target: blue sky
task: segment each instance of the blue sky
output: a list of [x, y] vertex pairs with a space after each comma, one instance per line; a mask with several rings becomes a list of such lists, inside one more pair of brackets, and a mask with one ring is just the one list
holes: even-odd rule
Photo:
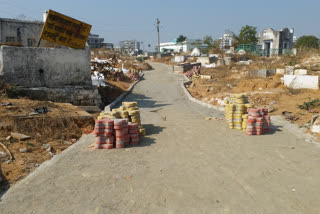
[[230, 0], [226, 1], [204, 0], [160, 0], [156, 1], [152, 0], [93, 0], [89, 1], [79, 0], [75, 1], [59, 0], [0, 0], [0, 17], [11, 18], [16, 18], [23, 15], [28, 19], [35, 20], [41, 20], [43, 11], [51, 9], [93, 25], [92, 32], [104, 37], [106, 42], [112, 42], [117, 45], [119, 41], [129, 39], [136, 39], [144, 42], [145, 47], [149, 44], [155, 45], [157, 40], [155, 23], [157, 18], [161, 20], [160, 29], [161, 42], [171, 41], [181, 34], [193, 39], [202, 38], [207, 35], [209, 35], [216, 39], [222, 36], [225, 30], [230, 30], [237, 33], [246, 24], [256, 26], [259, 32], [268, 26], [278, 30], [284, 27], [294, 27], [296, 36], [307, 35], [313, 35], [320, 37], [320, 0], [270, 0], [266, 1], [252, 0]]

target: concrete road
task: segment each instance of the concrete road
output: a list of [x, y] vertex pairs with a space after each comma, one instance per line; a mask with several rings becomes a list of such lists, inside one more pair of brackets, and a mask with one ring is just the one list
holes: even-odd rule
[[272, 134], [261, 136], [246, 136], [243, 132], [229, 129], [225, 121], [205, 121], [205, 115], [223, 117], [222, 112], [214, 112], [187, 100], [180, 86], [181, 76], [170, 74], [167, 66], [154, 64], [155, 70], [146, 72], [143, 80], [136, 87], [127, 100], [139, 101], [143, 121], [148, 133], [140, 146], [119, 150], [94, 150], [87, 147], [95, 141], [93, 136], [82, 137], [81, 141], [43, 165], [29, 176], [11, 188], [2, 198], [0, 204], [0, 213], [87, 213], [144, 214], [164, 213], [168, 214], [209, 213], [222, 214], [281, 213], [292, 214], [299, 213], [320, 214], [320, 149], [314, 144], [306, 142], [304, 138], [297, 136], [274, 125]]

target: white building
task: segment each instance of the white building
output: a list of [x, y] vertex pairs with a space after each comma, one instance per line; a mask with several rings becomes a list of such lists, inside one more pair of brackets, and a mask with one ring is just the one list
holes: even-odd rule
[[232, 34], [230, 33], [225, 33], [223, 37], [224, 38], [220, 38], [221, 43], [220, 44], [220, 48], [222, 49], [230, 47], [234, 44], [234, 39]]
[[293, 47], [293, 40], [294, 30], [293, 28], [287, 29], [289, 28], [284, 28], [279, 31], [276, 31], [271, 28], [267, 28], [269, 29], [266, 29], [262, 32], [258, 34], [258, 39], [259, 39], [258, 43], [266, 53], [265, 55], [270, 56], [285, 54], [286, 54], [287, 51], [292, 49]]
[[203, 48], [208, 48], [208, 46], [207, 44], [203, 44], [203, 41], [201, 40], [197, 40], [187, 39], [187, 40], [181, 43], [177, 43], [176, 41], [172, 42], [160, 43], [160, 52], [172, 52], [176, 53], [187, 52], [191, 52], [194, 48], [205, 49]]
[[138, 54], [141, 53], [142, 49], [141, 51], [141, 46], [139, 41], [135, 40], [124, 40], [126, 41], [122, 41], [119, 43], [121, 51], [127, 53], [133, 54], [134, 53]]
[[0, 43], [14, 43], [19, 44], [26, 47], [31, 47], [36, 46], [39, 40], [43, 25], [43, 22], [39, 21], [30, 21], [11, 19], [4, 18], [0, 18]]

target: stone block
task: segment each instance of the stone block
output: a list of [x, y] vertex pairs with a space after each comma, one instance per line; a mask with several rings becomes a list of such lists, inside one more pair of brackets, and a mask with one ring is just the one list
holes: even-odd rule
[[294, 75], [307, 75], [307, 71], [308, 73], [307, 69], [297, 69], [295, 70], [294, 71]]
[[185, 62], [187, 58], [187, 56], [176, 56], [173, 58], [175, 63], [178, 63]]
[[292, 66], [286, 66], [285, 69], [285, 74], [289, 75], [293, 75], [294, 73], [294, 67]]
[[258, 70], [252, 71], [249, 72], [249, 76], [254, 77], [260, 77], [265, 78], [269, 76], [275, 75], [276, 74], [276, 70], [274, 69], [262, 69]]
[[198, 57], [197, 62], [201, 63], [202, 64], [211, 64], [217, 60], [217, 58], [215, 57]]
[[276, 74], [283, 75], [287, 74], [286, 73], [286, 70], [284, 69], [276, 69]]
[[180, 64], [176, 66], [173, 67], [173, 71], [176, 73], [182, 73], [186, 72], [190, 70], [195, 66], [201, 66], [201, 63], [184, 63]]
[[315, 90], [319, 89], [319, 78], [318, 76], [302, 75], [304, 76], [298, 75], [284, 75], [284, 85], [287, 87], [295, 89], [315, 89]]
[[224, 60], [222, 59], [218, 59], [217, 62], [217, 66], [224, 66]]
[[211, 76], [209, 75], [200, 75], [200, 78], [203, 79], [211, 79]]
[[225, 66], [226, 65], [230, 65], [231, 63], [232, 58], [230, 57], [224, 57]]

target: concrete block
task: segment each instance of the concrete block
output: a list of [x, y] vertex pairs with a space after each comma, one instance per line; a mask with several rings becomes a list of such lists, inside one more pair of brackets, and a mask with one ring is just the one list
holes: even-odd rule
[[307, 69], [297, 69], [295, 70], [294, 71], [294, 75], [307, 75]]
[[287, 74], [285, 72], [287, 71], [284, 69], [276, 69], [276, 74], [282, 75]]
[[286, 66], [285, 69], [285, 74], [289, 75], [293, 75], [294, 73], [294, 67], [292, 66]]
[[217, 62], [217, 66], [224, 66], [224, 60], [222, 59], [218, 59]]
[[176, 73], [182, 73], [186, 72], [190, 70], [195, 66], [201, 66], [201, 63], [184, 63], [180, 64], [176, 66], [173, 67], [173, 71]]
[[211, 79], [211, 76], [209, 75], [200, 75], [200, 78], [203, 79]]
[[172, 59], [174, 59], [174, 62], [178, 63], [185, 62], [187, 58], [187, 56], [176, 56]]
[[317, 116], [313, 116], [311, 120], [311, 125], [312, 123], [311, 130], [314, 134], [315, 133], [320, 133], [320, 120], [319, 115], [315, 115]]
[[260, 77], [265, 78], [269, 76], [275, 75], [276, 74], [276, 70], [274, 69], [262, 69], [258, 70], [252, 71], [249, 72], [249, 76], [254, 77]]
[[319, 89], [319, 77], [317, 76], [303, 75], [305, 76], [297, 75], [284, 75], [284, 85], [287, 87], [295, 89], [315, 89], [315, 90]]
[[197, 62], [201, 63], [202, 64], [211, 64], [217, 60], [217, 58], [215, 57], [198, 57]]
[[225, 66], [226, 65], [230, 65], [231, 63], [232, 58], [230, 57], [224, 57]]

